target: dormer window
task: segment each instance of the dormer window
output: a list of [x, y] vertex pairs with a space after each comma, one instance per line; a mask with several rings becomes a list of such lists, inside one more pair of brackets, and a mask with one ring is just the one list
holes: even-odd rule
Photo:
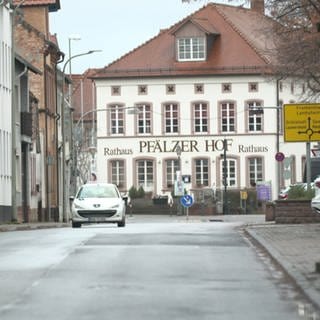
[[206, 50], [205, 46], [206, 40], [205, 42], [205, 37], [185, 37], [181, 38], [177, 38], [178, 57], [178, 61], [194, 61], [205, 60], [205, 55], [206, 57], [205, 50]]

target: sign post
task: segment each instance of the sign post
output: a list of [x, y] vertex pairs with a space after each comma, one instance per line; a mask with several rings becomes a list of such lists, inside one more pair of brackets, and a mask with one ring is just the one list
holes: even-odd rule
[[182, 206], [186, 208], [186, 215], [188, 221], [189, 210], [189, 206], [190, 207], [192, 206], [194, 201], [192, 196], [190, 195], [185, 195], [180, 198], [180, 202], [182, 205]]

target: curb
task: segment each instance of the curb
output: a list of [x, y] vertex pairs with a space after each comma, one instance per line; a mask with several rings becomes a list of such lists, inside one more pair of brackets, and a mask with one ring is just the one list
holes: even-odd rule
[[72, 226], [68, 223], [29, 223], [23, 224], [0, 224], [0, 232], [17, 231], [35, 230], [53, 228], [61, 228], [68, 227]]

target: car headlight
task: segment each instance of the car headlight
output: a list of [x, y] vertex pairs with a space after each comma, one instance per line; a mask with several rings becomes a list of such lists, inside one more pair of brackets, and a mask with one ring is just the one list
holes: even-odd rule
[[118, 204], [115, 205], [110, 208], [116, 209], [120, 207], [120, 205]]
[[83, 206], [79, 205], [78, 203], [74, 203], [74, 208], [77, 209], [83, 209]]

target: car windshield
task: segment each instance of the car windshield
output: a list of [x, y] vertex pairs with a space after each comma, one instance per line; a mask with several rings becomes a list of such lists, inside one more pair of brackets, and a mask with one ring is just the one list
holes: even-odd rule
[[108, 186], [102, 185], [92, 185], [88, 186], [83, 186], [79, 191], [77, 198], [117, 198], [118, 196], [116, 190], [112, 185]]

